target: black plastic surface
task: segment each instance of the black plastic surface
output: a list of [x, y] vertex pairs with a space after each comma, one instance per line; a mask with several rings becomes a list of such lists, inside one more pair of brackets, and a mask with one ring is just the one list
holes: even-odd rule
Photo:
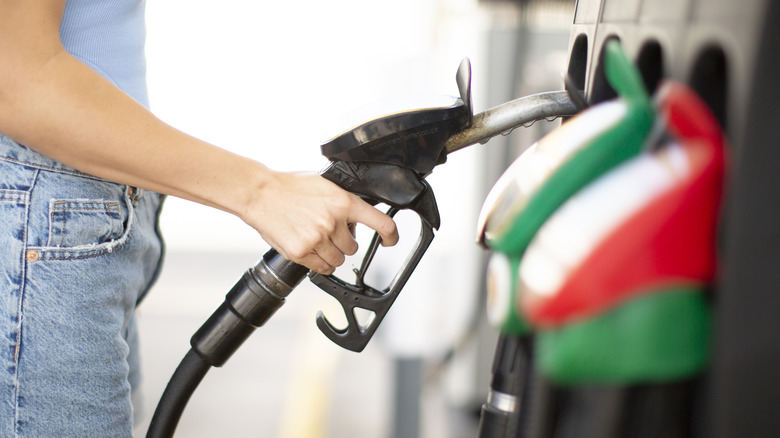
[[445, 162], [444, 144], [451, 135], [465, 127], [470, 119], [469, 108], [460, 100], [452, 107], [425, 109], [394, 114], [369, 121], [321, 145], [321, 150], [324, 156], [333, 161], [362, 162], [378, 162], [391, 164], [411, 169], [426, 176], [436, 165]]

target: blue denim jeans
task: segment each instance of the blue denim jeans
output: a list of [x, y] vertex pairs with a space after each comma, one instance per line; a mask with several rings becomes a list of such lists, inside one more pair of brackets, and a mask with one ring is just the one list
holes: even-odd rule
[[0, 335], [0, 437], [132, 437], [133, 419], [131, 393], [139, 383], [140, 375], [134, 315], [136, 305], [155, 280], [162, 258], [162, 242], [156, 227], [161, 195], [91, 177], [41, 155], [0, 134]]

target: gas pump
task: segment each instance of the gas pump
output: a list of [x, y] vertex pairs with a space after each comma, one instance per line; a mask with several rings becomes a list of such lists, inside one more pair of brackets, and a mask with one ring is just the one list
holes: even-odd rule
[[[491, 392], [483, 410], [480, 436], [583, 437], [690, 436], [690, 385], [708, 364], [711, 340], [711, 313], [707, 291], [714, 279], [717, 259], [716, 234], [725, 164], [723, 138], [716, 120], [693, 92], [678, 83], [665, 83], [653, 103], [642, 85], [641, 76], [621, 50], [617, 40], [606, 46], [606, 75], [619, 98], [590, 107], [532, 146], [511, 165], [490, 193], [481, 214], [479, 241], [493, 252], [489, 270], [488, 318], [501, 330]], [[501, 356], [514, 354], [512, 361]]]

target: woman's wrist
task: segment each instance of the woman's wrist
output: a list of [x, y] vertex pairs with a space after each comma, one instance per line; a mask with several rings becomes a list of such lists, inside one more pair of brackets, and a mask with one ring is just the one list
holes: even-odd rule
[[236, 181], [234, 187], [237, 191], [237, 195], [233, 197], [234, 204], [228, 207], [227, 211], [235, 215], [254, 228], [259, 228], [252, 218], [258, 216], [263, 209], [268, 197], [268, 192], [272, 190], [273, 182], [277, 176], [277, 172], [258, 162], [252, 160], [248, 160], [246, 172], [242, 174], [243, 181]]

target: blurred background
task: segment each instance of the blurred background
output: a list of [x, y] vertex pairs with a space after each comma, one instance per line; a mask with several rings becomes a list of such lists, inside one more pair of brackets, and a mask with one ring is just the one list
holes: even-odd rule
[[[375, 101], [413, 95], [458, 94], [454, 76], [462, 57], [471, 59], [475, 113], [526, 94], [561, 89], [574, 2], [567, 0], [533, 1], [421, 0], [357, 0], [274, 2], [172, 0], [148, 3], [148, 75], [152, 109], [160, 118], [181, 130], [279, 170], [316, 172], [327, 164], [318, 149], [342, 116]], [[476, 220], [486, 192], [515, 156], [560, 122], [536, 124], [454, 154], [428, 178], [436, 195], [443, 222], [438, 235], [373, 340], [361, 354], [346, 351], [327, 340], [315, 326], [315, 313], [321, 309], [330, 320], [339, 321], [341, 308], [306, 279], [269, 323], [257, 331], [224, 367], [211, 370], [191, 399], [176, 431], [180, 437], [425, 437], [474, 437], [481, 405], [486, 398], [496, 333], [484, 324], [484, 255], [474, 242]], [[162, 276], [140, 308], [145, 406], [137, 436], [144, 436], [153, 410], [170, 376], [189, 347], [189, 338], [223, 300], [226, 292], [269, 247], [251, 228], [228, 214], [169, 197], [161, 220], [168, 251]], [[415, 218], [398, 217], [402, 240], [416, 240]], [[398, 250], [379, 254], [388, 262], [387, 277], [396, 273], [392, 260], [406, 257], [403, 243]]]

